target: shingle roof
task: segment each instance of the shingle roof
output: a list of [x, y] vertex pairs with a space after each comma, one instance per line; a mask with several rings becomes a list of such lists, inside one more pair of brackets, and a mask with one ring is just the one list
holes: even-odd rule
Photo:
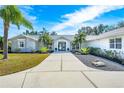
[[61, 38], [61, 37], [67, 39], [71, 41], [74, 39], [74, 35], [51, 35], [52, 39], [55, 40]]
[[39, 40], [39, 35], [24, 35], [26, 36], [36, 40]]
[[[58, 39], [62, 37], [69, 40], [73, 40], [74, 36], [75, 35], [51, 35], [52, 39], [54, 40]], [[39, 39], [39, 35], [25, 35], [27, 36], [37, 40]]]
[[12, 40], [16, 38], [22, 37], [26, 37], [37, 41], [39, 38], [39, 36], [35, 35], [25, 35], [19, 34], [21, 35], [18, 35], [9, 39], [10, 40]]
[[100, 39], [107, 38], [107, 37], [111, 37], [115, 36], [124, 35], [124, 27], [117, 29], [107, 32], [104, 33], [99, 35], [90, 35], [86, 37], [86, 40], [89, 41]]
[[[52, 39], [55, 40], [60, 38], [64, 38], [68, 40], [72, 41], [74, 37], [74, 35], [51, 35]], [[16, 36], [12, 38], [10, 38], [10, 40], [16, 38], [20, 36], [24, 36], [28, 38], [30, 38], [34, 40], [38, 41], [40, 36], [38, 35], [20, 35]]]

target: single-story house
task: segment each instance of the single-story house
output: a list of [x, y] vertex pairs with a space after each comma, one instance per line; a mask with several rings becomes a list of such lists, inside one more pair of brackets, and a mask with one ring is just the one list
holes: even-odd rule
[[[14, 52], [18, 50], [19, 48], [20, 50], [20, 52], [31, 52], [33, 50], [39, 50], [42, 46], [43, 48], [43, 43], [40, 41], [39, 40], [40, 36], [38, 35], [20, 35], [16, 36], [10, 39], [11, 43], [12, 41], [12, 46], [11, 50]], [[71, 51], [72, 49], [72, 45], [71, 47], [72, 43], [73, 40], [74, 36], [75, 35], [51, 35], [53, 43], [52, 41], [52, 44], [51, 49], [55, 51]]]
[[[124, 51], [124, 27], [118, 29], [116, 29], [112, 31], [106, 32], [102, 34], [98, 35], [94, 35], [88, 36], [86, 37], [86, 41], [82, 43], [82, 47], [95, 47], [108, 50], [116, 50], [117, 52], [121, 52], [122, 55], [124, 55], [123, 53]], [[10, 39], [12, 43], [12, 50], [13, 52], [17, 50], [18, 49], [22, 50], [20, 51], [23, 52], [31, 52], [33, 50], [38, 50], [41, 46], [42, 48], [43, 43], [39, 41], [39, 35], [19, 35], [17, 36], [16, 36]], [[52, 39], [53, 39], [53, 43], [52, 44], [51, 49], [55, 51], [71, 51], [73, 49], [72, 42], [74, 38], [74, 35], [51, 35]]]
[[114, 50], [123, 55], [121, 56], [124, 56], [124, 27], [122, 28], [116, 29], [112, 31], [106, 32], [97, 36], [92, 36], [94, 35], [90, 36], [87, 36], [86, 38], [86, 42], [82, 44], [82, 47], [94, 47], [103, 49], [108, 50]]

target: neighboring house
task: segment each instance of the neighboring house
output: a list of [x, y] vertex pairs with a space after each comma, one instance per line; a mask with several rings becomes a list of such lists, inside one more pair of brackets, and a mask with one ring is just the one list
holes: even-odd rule
[[[106, 32], [97, 36], [88, 36], [86, 37], [86, 41], [82, 43], [82, 47], [95, 47], [108, 50], [116, 50], [117, 52], [121, 52], [122, 55], [124, 55], [123, 53], [124, 51], [124, 27], [122, 28], [116, 29], [113, 31]], [[10, 39], [12, 42], [12, 51], [16, 51], [16, 49], [20, 48], [21, 50], [21, 52], [31, 52], [33, 50], [37, 50], [41, 47], [43, 46], [42, 42], [39, 42], [39, 36], [37, 35], [19, 35]], [[51, 35], [51, 36], [53, 40], [52, 46], [51, 49], [55, 51], [71, 51], [73, 49], [72, 44], [73, 38], [74, 40], [74, 35]]]

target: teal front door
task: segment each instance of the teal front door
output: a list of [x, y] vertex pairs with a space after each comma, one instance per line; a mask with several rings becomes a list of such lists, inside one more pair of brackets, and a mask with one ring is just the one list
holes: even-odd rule
[[58, 45], [58, 51], [66, 51], [66, 42], [59, 42]]

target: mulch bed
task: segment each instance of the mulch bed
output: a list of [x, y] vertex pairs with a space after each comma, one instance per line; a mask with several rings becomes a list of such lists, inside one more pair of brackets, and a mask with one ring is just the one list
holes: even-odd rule
[[[84, 55], [78, 54], [74, 54], [82, 63], [89, 67], [102, 70], [109, 71], [124, 71], [124, 66], [114, 62], [106, 59], [104, 58], [99, 57], [92, 55]], [[97, 60], [98, 59], [106, 64], [106, 66], [104, 67], [98, 67], [94, 66], [91, 62]]]

